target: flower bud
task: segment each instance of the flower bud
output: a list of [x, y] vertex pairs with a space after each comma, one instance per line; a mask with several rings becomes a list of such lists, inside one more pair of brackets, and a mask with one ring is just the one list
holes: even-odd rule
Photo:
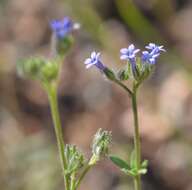
[[21, 62], [18, 63], [17, 66], [18, 73], [22, 76], [24, 76], [33, 79], [38, 80], [42, 82], [52, 82], [52, 81], [57, 79], [59, 70], [59, 66], [58, 65], [57, 60], [46, 60], [45, 58], [39, 57], [33, 57], [35, 58], [30, 58]]
[[129, 76], [130, 74], [128, 69], [120, 69], [117, 73], [117, 77], [120, 81], [124, 81], [129, 79]]
[[71, 145], [67, 144], [64, 151], [67, 163], [67, 168], [66, 170], [67, 174], [77, 173], [79, 169], [83, 167], [84, 165], [84, 158], [83, 154], [79, 151], [75, 145]]
[[38, 79], [40, 76], [40, 71], [42, 67], [42, 66], [46, 64], [46, 60], [44, 58], [40, 57], [33, 57], [31, 58], [30, 58], [26, 60], [19, 62], [18, 62], [17, 66], [17, 70], [19, 74], [19, 75], [35, 79]]
[[41, 71], [41, 75], [43, 80], [47, 82], [50, 82], [57, 79], [58, 75], [58, 73], [59, 69], [58, 64], [53, 61], [51, 62], [52, 61], [48, 61], [47, 63], [42, 66]]
[[102, 156], [104, 156], [108, 154], [109, 146], [110, 142], [111, 144], [112, 137], [111, 132], [107, 131], [105, 131], [100, 128], [95, 135], [93, 140], [92, 147], [92, 152], [93, 154], [89, 162], [89, 165], [93, 165], [98, 161], [100, 160]]
[[74, 30], [79, 29], [80, 25], [78, 23], [74, 23], [69, 17], [64, 17], [64, 18], [57, 20], [59, 19], [52, 20], [50, 23], [50, 27], [52, 31], [52, 39], [51, 43], [52, 49], [52, 53], [55, 54], [55, 53], [60, 56], [66, 55], [65, 54], [70, 48], [73, 42], [73, 40], [72, 35], [71, 35]]

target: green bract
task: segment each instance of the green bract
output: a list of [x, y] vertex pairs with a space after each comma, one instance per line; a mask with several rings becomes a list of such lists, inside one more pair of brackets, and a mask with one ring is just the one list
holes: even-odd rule
[[58, 39], [53, 33], [52, 44], [52, 45], [56, 47], [53, 47], [53, 50], [56, 51], [57, 56], [59, 56], [63, 57], [70, 49], [73, 43], [73, 38], [72, 36], [68, 36], [61, 39]]

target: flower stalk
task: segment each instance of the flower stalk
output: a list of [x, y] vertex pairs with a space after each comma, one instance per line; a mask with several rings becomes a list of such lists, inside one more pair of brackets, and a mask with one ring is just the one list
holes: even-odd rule
[[[134, 85], [133, 90], [132, 96], [131, 98], [132, 102], [132, 106], [134, 121], [134, 148], [136, 163], [136, 170], [139, 171], [140, 170], [141, 160], [141, 151], [140, 142], [139, 125], [138, 118], [137, 101], [137, 87], [136, 89]], [[134, 182], [135, 190], [141, 190], [141, 176], [138, 171], [135, 177]]]
[[65, 171], [67, 167], [67, 164], [64, 152], [65, 146], [62, 129], [59, 113], [58, 107], [57, 94], [57, 88], [55, 84], [52, 84], [48, 85], [47, 90], [50, 105], [52, 118], [53, 120], [54, 126], [57, 142], [59, 152], [60, 160], [63, 172], [64, 180], [65, 184], [65, 188], [66, 190], [70, 190], [69, 185], [69, 179]]

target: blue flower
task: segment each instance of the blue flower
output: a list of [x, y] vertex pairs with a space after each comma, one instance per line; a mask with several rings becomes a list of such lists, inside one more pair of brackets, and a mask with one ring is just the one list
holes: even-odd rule
[[140, 51], [139, 49], [135, 49], [135, 46], [132, 44], [127, 47], [129, 48], [122, 48], [120, 51], [121, 54], [120, 59], [125, 60], [127, 60], [131, 62], [129, 63], [135, 64], [136, 60], [136, 54]]
[[76, 29], [80, 26], [76, 23], [74, 24], [71, 20], [70, 18], [66, 17], [65, 17], [61, 20], [54, 20], [50, 22], [50, 26], [53, 32], [56, 34], [57, 38], [62, 39], [64, 38], [71, 33], [73, 29]]
[[104, 71], [106, 68], [100, 60], [99, 57], [100, 59], [100, 53], [97, 53], [93, 51], [91, 54], [90, 58], [87, 58], [84, 63], [85, 63], [87, 69], [88, 68], [89, 68], [94, 65], [95, 66], [101, 71]]
[[149, 43], [149, 45], [145, 47], [147, 48], [145, 49], [149, 49], [149, 51], [144, 51], [142, 52], [142, 56], [141, 58], [143, 62], [147, 63], [152, 64], [152, 65], [156, 63], [156, 58], [158, 58], [162, 50], [164, 52], [167, 50], [163, 49], [163, 46], [159, 46], [153, 43]]
[[130, 62], [133, 75], [135, 75], [136, 69], [136, 54], [140, 51], [139, 49], [135, 49], [135, 46], [132, 44], [127, 47], [129, 48], [122, 48], [120, 51], [121, 54], [120, 59], [123, 60], [128, 60]]
[[152, 50], [150, 51], [155, 51], [155, 53], [159, 53], [161, 51], [165, 51], [163, 52], [167, 51], [163, 48], [165, 46], [159, 46], [153, 43], [149, 43], [146, 47], [145, 45], [146, 49]]

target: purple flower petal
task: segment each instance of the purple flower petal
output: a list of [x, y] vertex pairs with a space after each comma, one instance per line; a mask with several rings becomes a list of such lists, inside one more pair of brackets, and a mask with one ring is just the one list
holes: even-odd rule
[[86, 64], [86, 69], [88, 69], [92, 66], [94, 65], [92, 64], [88, 64], [87, 66]]
[[70, 34], [73, 29], [73, 25], [74, 25], [72, 21], [67, 17], [62, 18], [64, 19], [58, 20], [54, 20], [50, 22], [50, 26], [52, 30], [56, 35], [59, 38], [64, 38], [68, 35]]
[[141, 49], [137, 49], [133, 51], [133, 54], [137, 54], [140, 50]]
[[129, 53], [128, 52], [128, 49], [126, 48], [122, 48], [120, 51], [120, 53], [125, 54]]
[[95, 59], [96, 57], [96, 52], [95, 51], [91, 53], [91, 59]]
[[99, 59], [100, 57], [100, 53], [96, 53], [94, 50], [91, 54], [90, 58], [87, 58], [84, 63], [85, 64], [87, 69], [94, 65], [101, 71], [103, 72], [106, 67], [105, 67]]
[[136, 48], [135, 47], [132, 43], [129, 47], [128, 45], [128, 50], [131, 51], [132, 51]]
[[127, 60], [129, 57], [126, 55], [121, 55], [120, 58], [122, 60]]
[[84, 63], [86, 64], [90, 64], [91, 63], [91, 59], [89, 58], [87, 58]]

